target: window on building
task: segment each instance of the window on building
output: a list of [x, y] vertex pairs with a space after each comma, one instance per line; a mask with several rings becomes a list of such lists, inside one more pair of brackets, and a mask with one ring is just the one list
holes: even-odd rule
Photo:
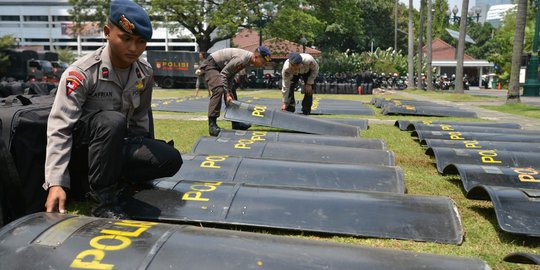
[[69, 17], [70, 16], [53, 16], [52, 19], [54, 21], [67, 21], [67, 22], [71, 21]]
[[24, 21], [48, 21], [48, 16], [24, 16]]
[[0, 21], [20, 21], [20, 20], [19, 16], [13, 16], [3, 15], [5, 16], [0, 16]]

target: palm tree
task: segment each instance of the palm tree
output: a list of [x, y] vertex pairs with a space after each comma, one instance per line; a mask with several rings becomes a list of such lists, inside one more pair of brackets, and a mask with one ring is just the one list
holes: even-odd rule
[[464, 94], [463, 81], [463, 74], [464, 70], [463, 66], [464, 58], [464, 53], [466, 32], [469, 0], [463, 0], [462, 5], [460, 21], [459, 35], [457, 53], [457, 61], [455, 79], [455, 93], [459, 93]]
[[423, 42], [424, 14], [424, 10], [425, 0], [420, 0], [420, 15], [418, 39], [418, 54], [417, 61], [418, 59], [417, 66], [417, 88], [422, 89], [423, 87], [422, 71], [423, 63]]
[[433, 85], [432, 62], [432, 35], [433, 13], [433, 4], [432, 0], [428, 0], [427, 11], [428, 20], [427, 23], [427, 38], [426, 36], [427, 49], [426, 70], [427, 90], [433, 90]]
[[414, 39], [413, 18], [413, 0], [409, 0], [409, 6], [408, 27], [408, 88], [414, 88]]
[[512, 55], [512, 65], [509, 86], [506, 103], [511, 104], [520, 103], [520, 97], [519, 92], [520, 88], [519, 81], [519, 76], [524, 40], [524, 35], [526, 23], [527, 8], [528, 2], [527, 0], [518, 0], [518, 8], [516, 16], [516, 30], [514, 36], [514, 43]]

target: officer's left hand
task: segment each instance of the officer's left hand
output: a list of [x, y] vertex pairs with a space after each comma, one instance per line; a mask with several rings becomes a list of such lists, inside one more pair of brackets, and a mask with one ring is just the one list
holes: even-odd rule
[[226, 97], [226, 104], [228, 105], [232, 102], [233, 98], [231, 94], [227, 92]]
[[312, 84], [306, 84], [304, 90], [305, 94], [310, 95], [312, 95]]

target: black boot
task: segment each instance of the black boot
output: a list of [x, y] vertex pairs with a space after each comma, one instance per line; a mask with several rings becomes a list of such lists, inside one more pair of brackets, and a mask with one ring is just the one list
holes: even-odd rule
[[238, 122], [232, 121], [232, 129], [239, 130], [246, 130], [250, 128], [251, 126], [251, 124], [240, 122]]
[[96, 203], [96, 206], [92, 208], [92, 215], [98, 217], [116, 219], [129, 219], [129, 217], [124, 211], [121, 202], [127, 196], [127, 188], [123, 188], [121, 189], [117, 188], [117, 184], [109, 187], [98, 190], [92, 191], [88, 193], [88, 197]]
[[221, 130], [217, 124], [217, 117], [210, 117], [208, 118], [209, 128], [209, 135], [214, 136], [218, 136]]

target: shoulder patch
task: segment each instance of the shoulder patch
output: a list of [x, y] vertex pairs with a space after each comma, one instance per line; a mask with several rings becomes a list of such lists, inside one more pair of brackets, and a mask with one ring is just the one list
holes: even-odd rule
[[82, 82], [84, 79], [84, 78], [79, 72], [75, 71], [69, 71], [68, 76], [69, 77], [74, 77], [78, 79], [78, 80]]
[[66, 80], [66, 95], [70, 95], [73, 92], [79, 87], [80, 83], [77, 79], [68, 77]]

